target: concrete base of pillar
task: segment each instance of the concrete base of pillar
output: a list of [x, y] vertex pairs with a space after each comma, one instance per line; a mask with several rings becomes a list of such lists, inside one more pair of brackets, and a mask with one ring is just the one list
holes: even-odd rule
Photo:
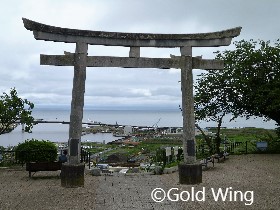
[[71, 165], [67, 163], [63, 164], [62, 163], [61, 174], [61, 186], [64, 187], [71, 188], [80, 187], [84, 187], [84, 172], [85, 166], [86, 165], [82, 164]]
[[200, 164], [191, 164], [181, 163], [183, 164], [179, 164], [178, 168], [179, 172], [179, 183], [182, 184], [189, 184], [189, 185], [202, 183], [202, 165]]

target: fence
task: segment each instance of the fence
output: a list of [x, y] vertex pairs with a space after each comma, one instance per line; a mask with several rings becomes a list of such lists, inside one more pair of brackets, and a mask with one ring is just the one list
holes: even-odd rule
[[[221, 142], [220, 149], [220, 151], [222, 151], [226, 152], [230, 154], [244, 154], [253, 153], [257, 151], [257, 146], [255, 141], [246, 141], [242, 142]], [[207, 144], [203, 142], [199, 142], [201, 143], [197, 144], [196, 151], [199, 156], [210, 155], [209, 152], [209, 148]], [[213, 147], [214, 149], [214, 144]]]
[[[16, 154], [15, 150], [3, 150], [1, 151], [0, 152], [0, 166], [8, 166], [12, 165], [19, 164], [23, 165], [24, 163], [25, 162], [21, 162], [16, 158]], [[81, 157], [80, 162], [88, 163], [90, 163], [90, 155], [91, 155], [90, 152], [88, 152], [84, 150], [82, 150], [81, 153]], [[21, 151], [20, 155], [23, 156], [28, 156], [32, 155], [32, 152], [28, 151]], [[59, 156], [60, 155], [62, 154], [62, 151], [61, 150], [59, 153], [58, 151], [57, 160]], [[33, 155], [34, 154], [35, 155], [38, 151], [34, 151]], [[42, 152], [46, 152], [44, 149]], [[90, 164], [89, 164], [89, 168], [90, 166]]]
[[246, 142], [229, 142], [231, 143], [224, 142], [221, 144], [223, 148], [223, 151], [227, 152], [231, 154], [235, 154], [236, 153], [240, 154], [240, 153], [244, 154], [248, 154], [248, 144], [252, 142], [244, 141]]

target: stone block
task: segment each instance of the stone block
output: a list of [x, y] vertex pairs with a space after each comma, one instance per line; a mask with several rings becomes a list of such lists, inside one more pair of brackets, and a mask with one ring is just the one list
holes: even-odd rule
[[84, 172], [85, 166], [86, 165], [82, 164], [71, 165], [67, 163], [63, 164], [62, 163], [61, 174], [61, 186], [64, 187], [71, 188], [80, 187], [84, 187]]
[[179, 164], [179, 183], [182, 184], [189, 184], [189, 185], [202, 183], [202, 165], [197, 163], [193, 164], [189, 164], [183, 163], [181, 164]]

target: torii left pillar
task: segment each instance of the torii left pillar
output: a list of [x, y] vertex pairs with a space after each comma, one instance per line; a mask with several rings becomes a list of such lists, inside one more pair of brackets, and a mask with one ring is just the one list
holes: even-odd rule
[[85, 87], [86, 75], [86, 71], [88, 44], [81, 42], [77, 42], [74, 57], [74, 73], [72, 94], [71, 111], [70, 115], [69, 138], [68, 145], [69, 151], [68, 162], [62, 165], [61, 174], [61, 185], [64, 187], [84, 187], [84, 164], [80, 163], [80, 153], [81, 143], [82, 123], [83, 115], [84, 99]]

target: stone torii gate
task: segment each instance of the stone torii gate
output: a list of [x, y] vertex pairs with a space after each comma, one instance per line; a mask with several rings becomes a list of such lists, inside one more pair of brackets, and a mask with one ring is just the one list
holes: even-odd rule
[[[202, 182], [202, 169], [201, 165], [196, 163], [195, 150], [195, 129], [193, 87], [193, 78], [192, 69], [223, 69], [223, 61], [204, 59], [200, 57], [192, 57], [192, 47], [214, 47], [230, 45], [232, 38], [240, 35], [241, 27], [210, 33], [186, 34], [162, 34], [140, 33], [126, 33], [80, 30], [63, 28], [46, 25], [23, 18], [25, 28], [32, 31], [36, 40], [40, 40], [70, 43], [76, 43], [76, 48], [75, 53], [69, 53], [65, 52], [65, 55], [40, 55], [40, 65], [68, 66], [74, 66], [74, 74], [72, 96], [70, 121], [69, 132], [69, 158], [68, 163], [63, 165], [62, 170], [62, 186], [69, 187], [84, 186], [84, 165], [80, 165], [80, 151], [84, 98], [86, 74], [86, 67], [112, 67], [135, 68], [148, 68], [171, 69], [169, 68], [181, 69], [182, 112], [183, 118], [183, 138], [184, 164], [179, 165], [179, 182], [182, 184], [194, 184]], [[87, 56], [88, 45], [122, 46], [130, 48], [129, 57], [93, 56]], [[140, 47], [180, 48], [181, 56], [173, 56], [169, 58], [148, 58], [140, 57]]]

